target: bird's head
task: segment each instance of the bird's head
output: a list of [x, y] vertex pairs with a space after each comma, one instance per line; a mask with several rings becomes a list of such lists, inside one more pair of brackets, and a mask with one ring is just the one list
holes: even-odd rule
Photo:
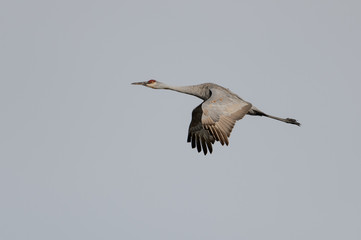
[[131, 84], [136, 85], [141, 85], [155, 89], [161, 89], [165, 88], [165, 85], [164, 84], [153, 79], [151, 79], [151, 80], [143, 82], [135, 82]]

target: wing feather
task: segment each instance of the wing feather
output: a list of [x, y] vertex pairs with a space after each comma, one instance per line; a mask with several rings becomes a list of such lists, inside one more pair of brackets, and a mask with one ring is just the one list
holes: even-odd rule
[[205, 138], [202, 136], [201, 138], [201, 142], [204, 154], [206, 155], [207, 153], [207, 147]]
[[215, 141], [215, 139], [211, 132], [203, 126], [201, 120], [203, 112], [202, 111], [202, 104], [201, 104], [195, 108], [192, 113], [192, 120], [190, 124], [189, 129], [188, 137], [187, 141], [192, 143], [191, 144], [192, 148], [196, 148], [197, 146], [197, 151], [199, 152], [203, 150], [203, 152], [205, 155], [209, 152], [212, 153], [213, 149], [212, 150], [212, 145]]
[[242, 119], [252, 107], [251, 104], [243, 100], [233, 93], [220, 87], [215, 87], [210, 89], [211, 93], [211, 97], [195, 108], [192, 113], [192, 120], [189, 127], [189, 131], [187, 141], [191, 143], [192, 148], [197, 147], [198, 152], [202, 152], [206, 155], [209, 150], [211, 154], [213, 150], [212, 145], [215, 141], [219, 141], [223, 145], [229, 145], [229, 138], [236, 121]]

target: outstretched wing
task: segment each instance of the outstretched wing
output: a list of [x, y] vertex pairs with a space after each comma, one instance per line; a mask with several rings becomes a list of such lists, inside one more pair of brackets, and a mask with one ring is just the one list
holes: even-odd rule
[[219, 141], [223, 145], [228, 145], [229, 143], [228, 139], [236, 121], [242, 119], [252, 106], [251, 104], [241, 99], [237, 96], [222, 89], [213, 88], [210, 90], [212, 94], [211, 97], [193, 110], [192, 115], [192, 120], [189, 127], [188, 137], [187, 141], [192, 143], [192, 148], [197, 147], [198, 153], [203, 149], [204, 154], [207, 154], [207, 146], [211, 154], [212, 152], [212, 145], [215, 141]]

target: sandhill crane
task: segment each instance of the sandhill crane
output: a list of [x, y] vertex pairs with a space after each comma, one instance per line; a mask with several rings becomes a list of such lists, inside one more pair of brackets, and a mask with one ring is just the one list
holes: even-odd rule
[[245, 101], [230, 90], [216, 84], [210, 83], [188, 86], [179, 86], [181, 87], [170, 86], [152, 79], [145, 82], [136, 82], [131, 84], [137, 85], [141, 85], [155, 89], [166, 89], [192, 95], [200, 98], [204, 100], [201, 104], [194, 109], [192, 113], [192, 119], [189, 128], [187, 142], [191, 142], [192, 149], [196, 147], [199, 153], [203, 150], [204, 155], [207, 155], [207, 148], [211, 154], [213, 150], [212, 145], [215, 141], [219, 141], [223, 145], [228, 145], [229, 143], [228, 139], [236, 121], [241, 119], [246, 115], [263, 116], [281, 121], [286, 123], [293, 124], [300, 126], [300, 124], [297, 120], [289, 118], [281, 118], [269, 115], [259, 110], [250, 103]]

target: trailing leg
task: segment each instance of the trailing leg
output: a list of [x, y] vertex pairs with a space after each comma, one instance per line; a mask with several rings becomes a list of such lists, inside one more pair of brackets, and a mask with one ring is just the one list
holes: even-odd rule
[[252, 106], [252, 107], [247, 114], [249, 115], [258, 116], [263, 116], [277, 120], [287, 123], [292, 124], [299, 126], [301, 125], [296, 119], [288, 118], [281, 118], [270, 115], [267, 114], [263, 112], [256, 108], [257, 107]]

